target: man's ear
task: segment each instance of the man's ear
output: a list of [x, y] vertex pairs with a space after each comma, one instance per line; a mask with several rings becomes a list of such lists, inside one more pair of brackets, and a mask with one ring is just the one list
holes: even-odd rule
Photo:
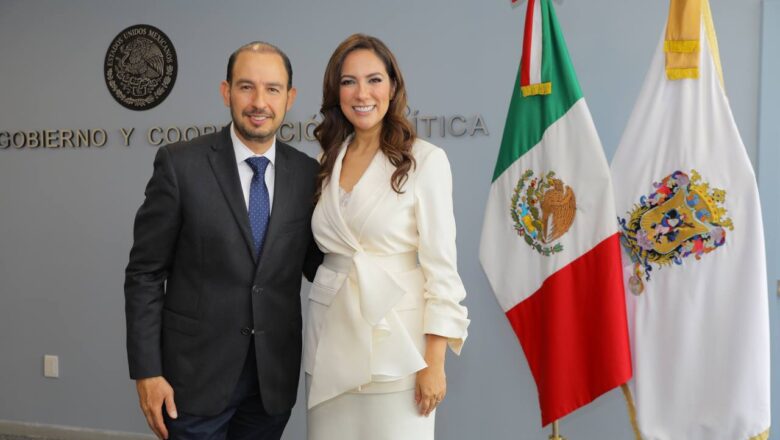
[[230, 107], [230, 83], [229, 83], [225, 80], [223, 80], [220, 85], [220, 91], [223, 98], [224, 105], [227, 107]]
[[297, 89], [294, 87], [292, 87], [287, 91], [288, 97], [286, 109], [288, 112], [293, 105], [295, 101], [297, 94]]

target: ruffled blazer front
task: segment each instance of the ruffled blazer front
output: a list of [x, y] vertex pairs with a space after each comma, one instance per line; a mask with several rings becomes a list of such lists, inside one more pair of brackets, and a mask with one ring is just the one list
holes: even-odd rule
[[307, 377], [309, 408], [346, 392], [392, 392], [413, 388], [416, 372], [424, 367], [425, 333], [448, 337], [451, 350], [459, 354], [467, 335], [467, 309], [460, 304], [466, 293], [457, 271], [451, 171], [444, 150], [418, 138], [411, 149], [417, 165], [411, 169], [401, 195], [392, 190], [390, 180], [395, 168], [382, 153], [378, 152], [352, 191], [346, 208], [340, 206], [339, 178], [347, 141], [342, 146], [330, 178], [324, 185], [320, 199], [313, 213], [312, 228], [317, 244], [326, 255], [324, 263], [319, 267], [310, 292], [303, 361]]

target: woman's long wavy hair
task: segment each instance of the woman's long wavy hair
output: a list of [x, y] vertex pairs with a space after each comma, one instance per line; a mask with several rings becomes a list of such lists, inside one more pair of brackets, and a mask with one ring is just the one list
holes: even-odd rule
[[382, 41], [374, 37], [363, 34], [353, 34], [341, 43], [333, 53], [326, 68], [323, 83], [323, 99], [320, 111], [324, 120], [315, 128], [314, 133], [323, 150], [317, 182], [316, 199], [319, 199], [323, 185], [330, 177], [341, 146], [348, 136], [354, 132], [354, 128], [341, 111], [339, 98], [342, 68], [347, 55], [356, 50], [363, 49], [370, 50], [382, 60], [395, 91], [390, 98], [388, 110], [383, 119], [380, 137], [380, 149], [396, 169], [391, 177], [391, 184], [394, 191], [399, 194], [403, 193], [402, 186], [408, 178], [408, 172], [416, 164], [411, 152], [416, 135], [412, 126], [405, 116], [407, 105], [407, 97], [403, 78], [395, 57]]

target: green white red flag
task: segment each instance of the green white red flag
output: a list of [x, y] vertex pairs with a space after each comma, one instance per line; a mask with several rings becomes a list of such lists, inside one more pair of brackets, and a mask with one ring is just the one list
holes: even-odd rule
[[551, 0], [528, 0], [522, 59], [510, 105], [487, 204], [480, 245], [480, 260], [494, 292], [521, 344], [537, 385], [543, 425], [555, 421], [631, 378], [631, 368], [618, 234], [609, 169], [588, 108], [579, 86]]

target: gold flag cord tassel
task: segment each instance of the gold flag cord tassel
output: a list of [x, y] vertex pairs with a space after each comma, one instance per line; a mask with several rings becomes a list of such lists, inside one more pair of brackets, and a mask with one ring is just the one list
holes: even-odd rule
[[667, 78], [671, 80], [690, 79], [695, 79], [699, 77], [700, 42], [700, 32], [702, 4], [708, 0], [671, 0], [665, 36], [664, 49], [666, 53], [666, 68]]

